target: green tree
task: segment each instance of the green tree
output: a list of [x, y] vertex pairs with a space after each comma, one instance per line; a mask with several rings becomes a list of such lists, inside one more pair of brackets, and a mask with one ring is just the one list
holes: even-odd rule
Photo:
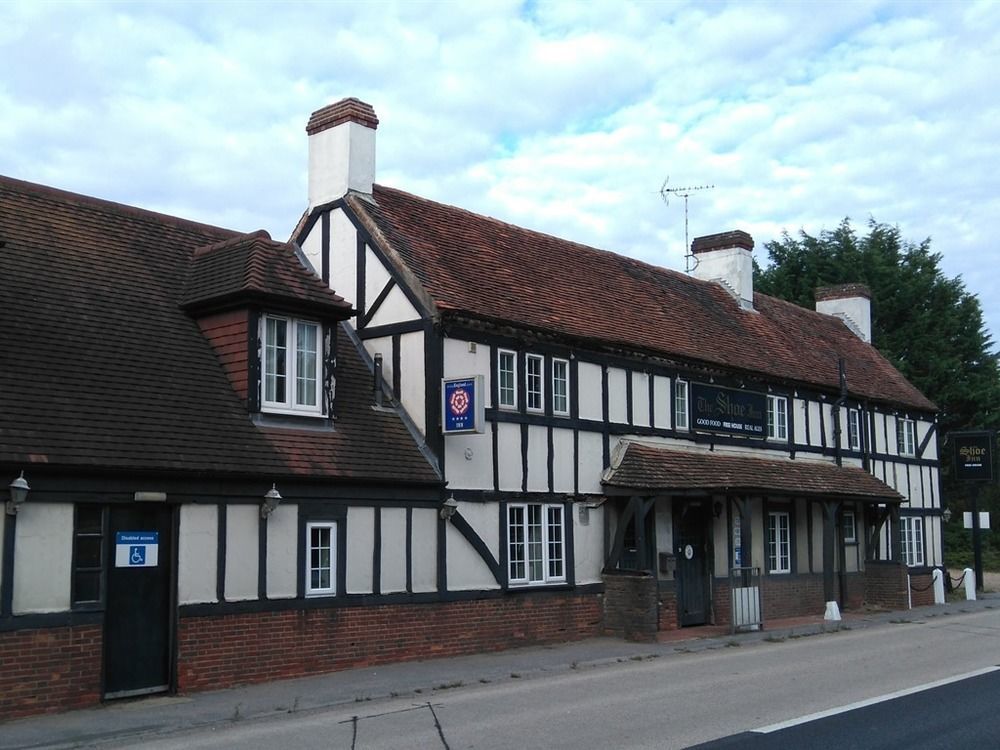
[[914, 385], [938, 404], [941, 435], [956, 429], [1000, 427], [1000, 367], [984, 325], [981, 306], [977, 297], [967, 291], [960, 277], [947, 278], [940, 269], [941, 255], [932, 251], [929, 238], [918, 244], [903, 240], [899, 228], [869, 220], [868, 233], [860, 237], [846, 218], [836, 229], [813, 236], [801, 230], [796, 238], [785, 232], [780, 239], [766, 244], [770, 264], [765, 269], [755, 265], [755, 286], [757, 290], [812, 309], [816, 286], [856, 282], [865, 283], [872, 291], [872, 342]]
[[[796, 238], [785, 232], [780, 239], [766, 244], [769, 262], [765, 269], [754, 264], [755, 289], [812, 309], [816, 286], [857, 282], [865, 283], [872, 291], [872, 337], [874, 346], [939, 407], [939, 436], [942, 440], [951, 430], [1000, 428], [1000, 366], [990, 338], [985, 329], [980, 301], [967, 291], [960, 277], [947, 278], [940, 269], [941, 255], [932, 251], [929, 238], [917, 244], [903, 239], [898, 227], [869, 220], [866, 234], [859, 236], [847, 218], [835, 229], [813, 236], [801, 230]], [[958, 519], [951, 524], [946, 536], [949, 561], [965, 565], [970, 557], [968, 532], [961, 529], [961, 511], [967, 507], [968, 489], [951, 481], [951, 454], [946, 448], [942, 454], [943, 494]], [[982, 493], [980, 508], [996, 512], [1000, 506], [995, 486]], [[1000, 528], [985, 536], [986, 545], [1000, 555]]]

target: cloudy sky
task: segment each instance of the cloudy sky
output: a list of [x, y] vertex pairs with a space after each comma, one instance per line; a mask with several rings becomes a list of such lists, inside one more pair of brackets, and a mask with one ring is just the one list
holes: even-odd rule
[[246, 231], [262, 228], [285, 240], [306, 205], [306, 125], [310, 112], [347, 95], [372, 103], [378, 116], [378, 182], [668, 267], [684, 269], [684, 200], [662, 201], [660, 187], [715, 186], [690, 195], [691, 237], [740, 227], [755, 236], [758, 261], [766, 261], [763, 244], [783, 231], [819, 233], [849, 216], [862, 230], [869, 217], [896, 225], [914, 242], [930, 237], [948, 276], [960, 275], [984, 304], [991, 335], [1000, 341], [1000, 97], [1000, 2], [885, 3], [548, 2], [79, 3], [35, 1], [0, 3], [0, 173]]

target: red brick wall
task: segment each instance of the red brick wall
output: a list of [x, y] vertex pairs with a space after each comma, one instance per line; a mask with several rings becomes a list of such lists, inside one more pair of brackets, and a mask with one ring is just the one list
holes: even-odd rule
[[605, 634], [634, 641], [651, 641], [655, 640], [659, 624], [659, 603], [657, 578], [647, 573], [615, 571], [604, 573], [605, 590], [603, 604], [603, 629]]
[[80, 626], [0, 632], [0, 718], [5, 720], [28, 715], [65, 710], [93, 705], [100, 700], [100, 684], [102, 657], [102, 631], [99, 625]]
[[675, 581], [661, 581], [659, 584], [659, 601], [660, 605], [659, 620], [659, 630], [674, 630], [679, 627], [676, 586]]
[[902, 563], [881, 561], [866, 561], [866, 573], [865, 600], [868, 605], [887, 609], [900, 610], [905, 610], [909, 602], [907, 591], [907, 569]]
[[204, 316], [197, 321], [202, 332], [212, 345], [236, 393], [243, 399], [247, 399], [248, 363], [247, 353], [248, 315], [246, 309]]
[[932, 573], [928, 572], [923, 574], [910, 575], [910, 582], [912, 602], [912, 606], [929, 606], [934, 605], [934, 601], [933, 580]]
[[184, 691], [214, 688], [431, 657], [461, 655], [500, 650], [514, 646], [559, 642], [595, 636], [601, 632], [601, 596], [554, 592], [461, 602], [372, 606], [181, 618], [179, 624], [178, 689]]

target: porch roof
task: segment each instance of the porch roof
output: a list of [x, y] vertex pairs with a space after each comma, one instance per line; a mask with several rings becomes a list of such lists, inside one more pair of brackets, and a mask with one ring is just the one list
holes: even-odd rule
[[670, 449], [626, 440], [619, 449], [617, 459], [605, 473], [601, 483], [609, 489], [658, 492], [695, 491], [832, 498], [874, 503], [900, 503], [903, 497], [886, 484], [861, 468], [809, 460], [778, 459]]

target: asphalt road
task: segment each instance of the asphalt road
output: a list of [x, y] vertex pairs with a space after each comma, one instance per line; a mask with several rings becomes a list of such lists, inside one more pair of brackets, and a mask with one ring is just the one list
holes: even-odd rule
[[[351, 748], [370, 750], [394, 748], [498, 749], [525, 748], [680, 748], [716, 741], [705, 747], [788, 748], [927, 748], [1000, 747], [1000, 680], [996, 672], [765, 734], [753, 730], [893, 694], [1000, 664], [1000, 609], [955, 616], [905, 620], [882, 627], [653, 658], [523, 678], [517, 675], [487, 683], [444, 685], [426, 695], [358, 703], [252, 721], [236, 721], [159, 738], [143, 738], [142, 747], [166, 750], [193, 750], [213, 748]], [[133, 740], [113, 747], [134, 747]], [[966, 730], [974, 726], [978, 739]]]

